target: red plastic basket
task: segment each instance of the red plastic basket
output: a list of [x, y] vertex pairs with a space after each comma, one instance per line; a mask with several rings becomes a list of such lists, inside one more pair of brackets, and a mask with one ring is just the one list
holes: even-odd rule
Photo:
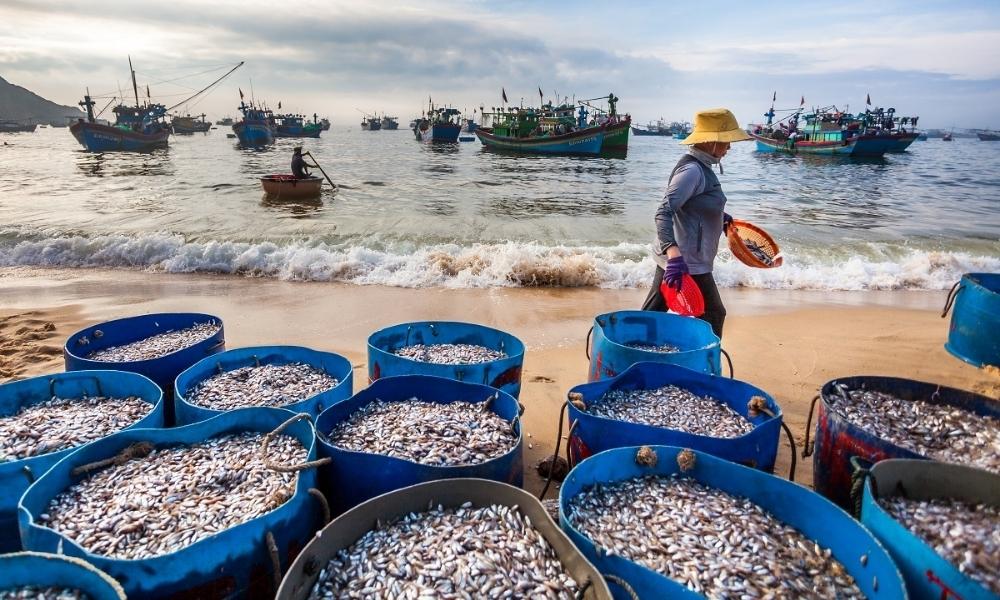
[[680, 292], [661, 281], [660, 290], [669, 309], [680, 315], [697, 317], [703, 315], [705, 311], [704, 299], [699, 287], [692, 277], [685, 273], [682, 277], [682, 283]]

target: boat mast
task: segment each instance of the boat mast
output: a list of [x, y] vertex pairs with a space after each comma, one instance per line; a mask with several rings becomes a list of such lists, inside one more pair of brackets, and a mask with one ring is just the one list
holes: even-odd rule
[[136, 103], [136, 107], [139, 108], [139, 104], [136, 81], [135, 72], [132, 65], [131, 61], [130, 54], [128, 58], [130, 69], [131, 75], [135, 97]]

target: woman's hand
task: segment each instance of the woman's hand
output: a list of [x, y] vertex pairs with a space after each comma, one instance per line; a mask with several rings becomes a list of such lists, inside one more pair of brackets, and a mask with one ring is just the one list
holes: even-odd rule
[[[663, 281], [667, 286], [679, 291], [682, 289], [683, 276], [690, 271], [684, 259], [678, 251], [676, 256], [668, 259], [666, 267], [663, 276]], [[671, 250], [677, 249], [674, 246]]]

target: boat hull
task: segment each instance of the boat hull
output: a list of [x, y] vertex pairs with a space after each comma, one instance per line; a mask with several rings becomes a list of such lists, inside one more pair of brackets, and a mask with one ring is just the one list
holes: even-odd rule
[[595, 127], [580, 131], [562, 135], [537, 138], [519, 138], [499, 137], [482, 128], [476, 130], [476, 134], [484, 146], [492, 150], [520, 153], [560, 155], [586, 155], [595, 156], [600, 154], [605, 133], [603, 128]]
[[461, 126], [456, 124], [439, 123], [428, 126], [427, 129], [414, 128], [414, 132], [417, 140], [426, 142], [443, 143], [457, 143], [461, 130]]
[[270, 175], [260, 178], [264, 192], [277, 199], [294, 199], [313, 198], [320, 195], [323, 179], [318, 177], [312, 177], [300, 179], [294, 177], [294, 175], [282, 174], [278, 175]]
[[673, 135], [670, 131], [656, 131], [635, 127], [631, 127], [632, 133], [638, 136], [649, 136], [670, 137]]
[[286, 128], [278, 127], [274, 133], [274, 137], [279, 138], [319, 138], [323, 129], [319, 128]]
[[837, 155], [849, 155], [853, 152], [855, 144], [854, 139], [844, 142], [839, 141], [833, 142], [820, 142], [798, 141], [794, 144], [790, 144], [786, 141], [781, 141], [747, 132], [756, 142], [758, 152], [774, 152], [790, 154]]
[[273, 143], [274, 139], [274, 131], [269, 125], [254, 123], [249, 124], [242, 122], [238, 122], [233, 125], [233, 130], [241, 144], [249, 146], [261, 146]]
[[0, 124], [0, 133], [10, 133], [33, 132], [36, 130], [37, 124], [24, 125], [16, 124]]
[[980, 141], [1000, 141], [1000, 134], [996, 134], [978, 133], [977, 135]]
[[170, 131], [163, 131], [152, 134], [146, 134], [125, 130], [117, 127], [83, 121], [79, 121], [70, 125], [70, 131], [78, 142], [86, 149], [93, 152], [114, 151], [147, 151], [167, 147]]
[[381, 122], [374, 122], [362, 123], [362, 130], [373, 131], [377, 131], [381, 129]]
[[190, 127], [174, 125], [172, 127], [174, 134], [188, 134], [201, 133], [208, 132], [211, 127], [211, 124], [207, 124], [204, 126], [194, 127]]
[[606, 126], [601, 149], [601, 153], [626, 154], [628, 149], [628, 139], [630, 127], [630, 121], [625, 120], [611, 125]]

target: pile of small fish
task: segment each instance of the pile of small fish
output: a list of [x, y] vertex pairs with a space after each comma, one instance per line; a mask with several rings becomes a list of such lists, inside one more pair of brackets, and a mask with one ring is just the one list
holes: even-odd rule
[[[146, 456], [104, 468], [68, 488], [53, 499], [46, 512], [39, 516], [40, 523], [72, 539], [88, 551], [103, 556], [122, 559], [144, 559], [177, 551], [202, 539], [260, 516], [283, 504], [294, 495], [297, 473], [275, 471], [267, 467], [261, 454], [263, 435], [256, 432], [223, 436], [187, 446], [156, 449]], [[280, 435], [271, 440], [267, 455], [274, 464], [291, 465], [306, 460], [308, 452], [294, 437]]]
[[229, 410], [247, 406], [282, 407], [305, 400], [336, 386], [339, 381], [322, 370], [303, 363], [293, 363], [284, 365], [267, 364], [243, 367], [213, 375], [197, 384], [188, 399], [193, 405], [218, 410]]
[[743, 239], [743, 244], [752, 255], [758, 260], [768, 266], [773, 265], [773, 259], [765, 249], [754, 241]]
[[680, 387], [669, 385], [660, 388], [639, 390], [609, 390], [596, 402], [587, 406], [586, 411], [594, 415], [617, 420], [678, 430], [694, 434], [720, 438], [730, 438], [739, 437], [753, 431], [753, 424], [727, 405], [709, 396], [702, 397]]
[[640, 342], [634, 342], [626, 344], [627, 347], [649, 352], [664, 353], [676, 353], [680, 351], [679, 347], [668, 344], [648, 344]]
[[919, 400], [905, 400], [883, 392], [864, 390], [839, 389], [849, 396], [850, 402], [839, 392], [826, 397], [832, 408], [852, 424], [896, 445], [935, 460], [973, 466], [1000, 474], [1000, 419], [976, 414], [958, 407]]
[[405, 401], [388, 402], [377, 400], [355, 411], [349, 419], [338, 424], [329, 434], [329, 440], [333, 445], [349, 450], [402, 458], [432, 466], [456, 466], [482, 463], [508, 453], [518, 440], [511, 424], [487, 408], [488, 402], [477, 403], [460, 401], [445, 403], [423, 401], [413, 398]]
[[960, 572], [981, 584], [995, 594], [1000, 595], [1000, 505], [972, 504], [950, 499], [916, 500], [895, 496], [880, 499], [879, 503], [891, 516], [932, 547], [938, 554], [958, 568]]
[[99, 396], [91, 396], [80, 398], [55, 398], [24, 407], [17, 414], [0, 418], [0, 463], [28, 458], [82, 445], [123, 429], [142, 419], [153, 409], [153, 405], [133, 396], [116, 398]]
[[154, 359], [187, 348], [213, 336], [221, 330], [221, 323], [215, 322], [207, 322], [194, 325], [188, 328], [157, 334], [137, 341], [92, 352], [86, 358], [93, 361], [116, 362], [129, 362]]
[[518, 508], [496, 505], [477, 508], [468, 502], [457, 508], [430, 507], [426, 512], [409, 514], [394, 523], [369, 531], [352, 545], [339, 551], [322, 570], [308, 597], [313, 600], [340, 598], [574, 598], [579, 586], [566, 571], [552, 547]]
[[632, 560], [711, 598], [865, 598], [842, 564], [832, 557], [830, 550], [821, 548], [797, 530], [776, 519], [757, 504], [685, 478], [648, 476], [609, 485], [594, 486], [571, 499], [569, 519], [571, 524], [606, 552]]
[[400, 348], [394, 352], [395, 355], [417, 361], [438, 364], [476, 364], [489, 362], [507, 358], [507, 354], [481, 345], [465, 344], [440, 344], [426, 345], [418, 344]]
[[76, 589], [67, 588], [32, 586], [22, 586], [22, 587], [0, 590], [0, 600], [86, 600], [90, 597], [83, 592]]

